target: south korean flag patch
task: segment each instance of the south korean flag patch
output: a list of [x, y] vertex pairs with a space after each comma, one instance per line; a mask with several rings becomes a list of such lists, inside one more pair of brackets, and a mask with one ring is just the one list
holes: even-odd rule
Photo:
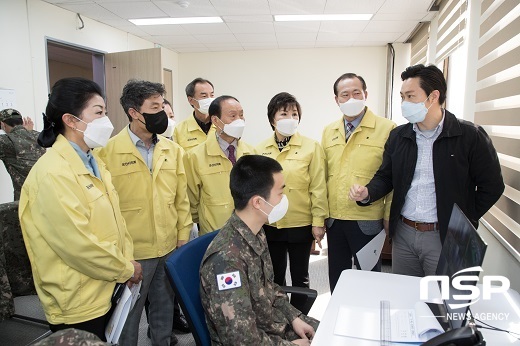
[[231, 289], [241, 287], [241, 280], [239, 271], [235, 271], [233, 272], [218, 274], [217, 275], [216, 274], [219, 291]]

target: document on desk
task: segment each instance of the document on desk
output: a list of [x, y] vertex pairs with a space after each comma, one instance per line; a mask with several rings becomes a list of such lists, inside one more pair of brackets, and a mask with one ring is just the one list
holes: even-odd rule
[[[390, 309], [390, 342], [407, 342], [414, 343], [424, 342], [444, 332], [443, 329], [425, 302], [416, 302], [414, 309]], [[335, 325], [334, 334], [350, 337], [373, 340], [381, 340], [381, 335], [380, 308], [372, 308], [360, 307], [341, 305], [339, 310]]]
[[383, 230], [367, 244], [355, 254], [360, 265], [361, 269], [370, 271], [377, 263], [380, 257], [383, 245], [386, 238], [386, 234], [384, 230]]

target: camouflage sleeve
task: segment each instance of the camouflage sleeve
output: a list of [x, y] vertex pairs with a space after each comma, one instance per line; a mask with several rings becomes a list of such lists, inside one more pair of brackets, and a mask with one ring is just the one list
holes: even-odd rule
[[300, 311], [290, 304], [289, 300], [286, 293], [282, 289], [282, 288], [275, 283], [276, 295], [275, 301], [274, 301], [273, 305], [280, 310], [290, 323], [302, 314]]
[[[214, 330], [218, 336], [220, 343], [224, 345], [291, 345], [291, 342], [283, 339], [280, 336], [269, 334], [257, 327], [256, 320], [256, 316], [252, 306], [250, 290], [247, 278], [247, 273], [243, 265], [239, 263], [233, 263], [226, 260], [221, 254], [217, 253], [207, 259], [201, 267], [201, 292], [202, 300], [210, 330]], [[241, 287], [224, 290], [219, 290], [217, 279], [218, 274], [235, 272], [238, 271], [241, 279]]]
[[16, 155], [14, 149], [14, 147], [9, 139], [7, 135], [0, 135], [0, 160], [4, 161], [3, 160], [10, 155], [14, 157]]

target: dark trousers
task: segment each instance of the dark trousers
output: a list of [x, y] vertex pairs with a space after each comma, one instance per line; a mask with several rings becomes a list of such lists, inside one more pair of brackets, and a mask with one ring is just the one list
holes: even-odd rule
[[[354, 257], [354, 262], [357, 268], [360, 268], [357, 258], [355, 254], [374, 238], [378, 234], [372, 235], [365, 235], [358, 226], [358, 222], [354, 220], [340, 220], [336, 219], [331, 227], [327, 231], [328, 253], [329, 285], [332, 293], [336, 285], [343, 270], [352, 269], [352, 257]], [[381, 271], [381, 257], [372, 271]]]
[[[175, 295], [174, 302], [174, 317], [176, 316], [180, 316], [180, 312], [181, 314], [179, 303], [176, 296]], [[150, 301], [149, 303], [148, 297], [145, 302], [145, 314], [147, 318], [147, 322], [148, 321], [148, 317], [149, 309]], [[173, 327], [172, 325], [172, 329], [173, 331]]]
[[[287, 255], [289, 255], [289, 264], [292, 286], [301, 287], [309, 287], [309, 264], [310, 252], [313, 240], [312, 235], [312, 226], [297, 227], [289, 229], [279, 229], [269, 226], [264, 226], [264, 229], [269, 228], [266, 232], [304, 232], [306, 235], [301, 239], [274, 240], [270, 240], [268, 235], [268, 247], [273, 265], [274, 275], [274, 282], [281, 286], [287, 285], [285, 280], [287, 265]], [[299, 310], [305, 305], [306, 298], [292, 293], [291, 298], [291, 304]], [[306, 234], [310, 233], [310, 237]]]
[[105, 333], [106, 323], [109, 321], [106, 321], [106, 314], [99, 317], [91, 320], [79, 323], [73, 324], [60, 324], [56, 325], [52, 324], [49, 324], [49, 327], [52, 332], [56, 332], [64, 329], [73, 328], [86, 331], [94, 334], [99, 337], [102, 341], [106, 341]]

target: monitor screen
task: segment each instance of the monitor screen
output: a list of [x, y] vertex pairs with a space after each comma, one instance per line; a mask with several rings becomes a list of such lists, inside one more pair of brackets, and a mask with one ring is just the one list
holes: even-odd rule
[[[470, 301], [453, 300], [453, 295], [461, 294], [466, 295], [472, 293], [467, 290], [458, 290], [453, 287], [452, 282], [452, 276], [459, 271], [468, 268], [481, 266], [483, 261], [487, 246], [472, 224], [456, 204], [454, 204], [447, 231], [446, 237], [443, 244], [438, 264], [436, 271], [436, 275], [444, 275], [450, 277], [449, 298], [444, 303], [446, 310], [452, 317], [447, 319], [452, 329], [463, 327], [466, 319], [460, 318], [453, 318], [453, 316], [459, 317], [467, 313], [469, 306], [458, 308], [453, 308], [449, 305], [469, 303]], [[472, 275], [479, 276], [479, 271], [473, 272], [466, 272], [461, 275]], [[463, 281], [464, 285], [476, 285], [477, 281]]]

